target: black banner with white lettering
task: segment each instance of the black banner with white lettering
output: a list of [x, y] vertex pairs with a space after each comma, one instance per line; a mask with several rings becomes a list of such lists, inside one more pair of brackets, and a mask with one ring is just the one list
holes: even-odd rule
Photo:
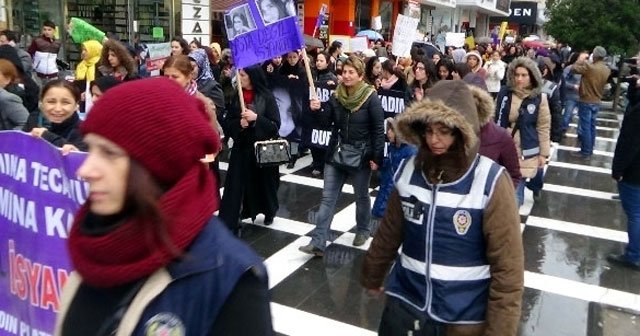
[[381, 89], [378, 90], [378, 95], [380, 99], [382, 107], [385, 113], [385, 119], [390, 117], [393, 118], [398, 114], [402, 113], [405, 108], [405, 93], [401, 91]]
[[[331, 127], [326, 125], [322, 125], [321, 121], [322, 117], [320, 114], [324, 112], [318, 111], [311, 111], [311, 117], [306, 119], [309, 122], [306, 122], [302, 129], [302, 140], [304, 144], [310, 147], [322, 148], [326, 149], [328, 147], [331, 137]], [[321, 101], [322, 109], [327, 110], [327, 105], [329, 100], [335, 89], [335, 85], [327, 85], [326, 82], [315, 82], [316, 89], [316, 93], [320, 101]]]

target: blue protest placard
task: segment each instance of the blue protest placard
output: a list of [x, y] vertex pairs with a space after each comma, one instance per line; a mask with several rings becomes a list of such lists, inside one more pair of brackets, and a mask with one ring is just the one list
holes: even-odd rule
[[305, 43], [297, 23], [294, 0], [250, 0], [228, 10], [225, 16], [225, 25], [236, 68], [242, 68], [253, 65], [286, 53], [293, 50], [301, 49]]

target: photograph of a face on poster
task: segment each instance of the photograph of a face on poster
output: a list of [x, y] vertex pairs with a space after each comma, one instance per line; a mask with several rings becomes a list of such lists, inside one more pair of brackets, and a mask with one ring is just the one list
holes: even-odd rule
[[225, 26], [227, 31], [228, 39], [232, 40], [241, 35], [252, 31], [256, 29], [256, 24], [250, 12], [249, 4], [246, 4], [233, 9], [229, 13], [225, 15]]
[[286, 18], [291, 17], [296, 15], [296, 11], [295, 4], [293, 0], [255, 0], [258, 9], [265, 25], [268, 25], [277, 22]]

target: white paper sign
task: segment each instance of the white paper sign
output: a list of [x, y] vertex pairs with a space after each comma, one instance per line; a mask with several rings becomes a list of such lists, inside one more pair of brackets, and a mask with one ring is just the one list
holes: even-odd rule
[[349, 36], [345, 35], [330, 35], [329, 38], [329, 45], [333, 43], [333, 41], [340, 41], [342, 44], [342, 51], [343, 53], [347, 53], [352, 52], [351, 49], [351, 39]]
[[392, 51], [393, 55], [400, 57], [406, 57], [410, 55], [411, 46], [415, 39], [415, 35], [417, 30], [419, 19], [409, 17], [398, 13], [398, 19], [397, 17], [393, 38], [393, 45]]
[[371, 28], [374, 30], [381, 30], [382, 28], [382, 23], [381, 16], [376, 16], [372, 18], [372, 24]]
[[453, 33], [447, 32], [445, 38], [446, 42], [446, 46], [453, 46], [457, 48], [460, 48], [464, 46], [465, 42], [465, 33]]
[[356, 52], [360, 51], [361, 52], [367, 49], [368, 49], [368, 41], [367, 37], [352, 37], [350, 41], [350, 48], [351, 52]]

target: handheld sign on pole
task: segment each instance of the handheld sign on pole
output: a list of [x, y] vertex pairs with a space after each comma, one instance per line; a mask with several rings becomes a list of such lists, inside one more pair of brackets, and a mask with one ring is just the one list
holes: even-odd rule
[[327, 10], [327, 6], [326, 4], [322, 4], [319, 13], [313, 32], [312, 37], [315, 37], [317, 31], [320, 27], [321, 26], [326, 14]]
[[[263, 11], [258, 5], [259, 1], [250, 0], [228, 10], [224, 17], [227, 34], [235, 66], [240, 69], [257, 64], [294, 50], [298, 50], [304, 46], [304, 40], [298, 26], [295, 11], [292, 13], [288, 12], [275, 14]], [[293, 0], [286, 0], [285, 2], [293, 2]]]
[[397, 18], [393, 37], [393, 43], [392, 54], [398, 57], [405, 57], [409, 56], [412, 44], [414, 40], [419, 21], [419, 19], [406, 16], [399, 13]]
[[[245, 68], [304, 47], [304, 41], [298, 26], [293, 0], [285, 0], [285, 12], [264, 11], [258, 4], [261, 0], [249, 0], [231, 8], [226, 12], [224, 20], [234, 63], [237, 69]], [[241, 84], [237, 84], [242, 111], [244, 111], [244, 105]]]

